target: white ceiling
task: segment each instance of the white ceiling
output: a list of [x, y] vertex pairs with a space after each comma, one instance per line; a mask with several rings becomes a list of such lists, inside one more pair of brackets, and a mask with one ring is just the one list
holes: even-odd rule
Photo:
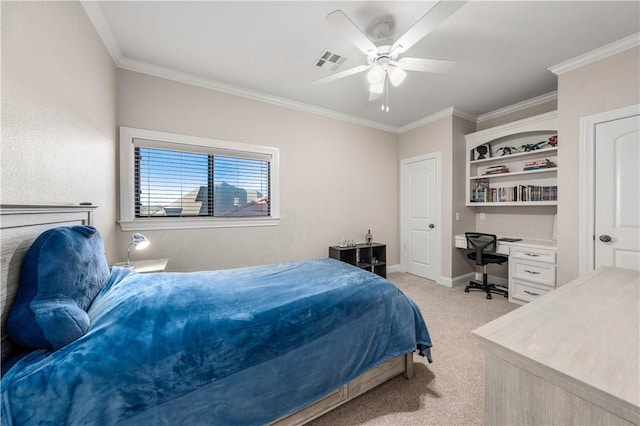
[[361, 73], [322, 85], [313, 85], [312, 81], [332, 73], [314, 65], [324, 48], [346, 57], [347, 61], [340, 70], [367, 63], [365, 56], [323, 19], [332, 11], [340, 9], [373, 40], [372, 26], [382, 18], [392, 23], [390, 38], [396, 39], [433, 6], [435, 1], [337, 1], [100, 1], [82, 3], [119, 67], [189, 82], [241, 95], [332, 115], [396, 131], [451, 107], [473, 117], [553, 92], [557, 86], [557, 77], [548, 68], [640, 32], [640, 1], [471, 1], [410, 49], [405, 56], [456, 60], [456, 66], [445, 75], [409, 71], [403, 84], [389, 91], [390, 112], [381, 112], [381, 100], [369, 102], [366, 75]]

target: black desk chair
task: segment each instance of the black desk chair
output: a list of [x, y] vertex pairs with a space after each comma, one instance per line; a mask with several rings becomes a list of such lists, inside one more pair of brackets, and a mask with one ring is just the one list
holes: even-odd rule
[[496, 287], [496, 285], [488, 283], [487, 265], [491, 263], [500, 264], [508, 261], [508, 257], [495, 253], [497, 246], [496, 235], [490, 234], [470, 232], [465, 233], [467, 244], [467, 258], [475, 260], [476, 264], [483, 266], [483, 279], [482, 283], [475, 281], [470, 281], [470, 284], [465, 288], [465, 292], [472, 290], [481, 290], [486, 292], [486, 299], [492, 299], [491, 293], [503, 294], [504, 298], [508, 296], [508, 290]]

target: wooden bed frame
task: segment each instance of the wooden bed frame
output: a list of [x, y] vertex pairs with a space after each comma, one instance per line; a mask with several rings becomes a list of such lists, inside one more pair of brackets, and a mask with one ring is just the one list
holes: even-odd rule
[[[53, 205], [0, 205], [1, 275], [0, 296], [2, 363], [16, 350], [15, 344], [9, 339], [6, 329], [7, 317], [17, 291], [21, 264], [26, 252], [38, 235], [48, 229], [60, 226], [90, 225], [96, 206]], [[408, 379], [413, 378], [413, 353], [411, 352], [387, 361], [361, 375], [352, 381], [340, 387], [313, 404], [297, 412], [274, 421], [271, 425], [302, 425], [324, 414], [398, 375], [402, 374]]]

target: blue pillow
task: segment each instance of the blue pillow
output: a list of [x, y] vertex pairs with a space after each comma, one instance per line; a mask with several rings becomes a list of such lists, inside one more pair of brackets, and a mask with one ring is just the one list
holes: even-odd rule
[[86, 312], [109, 277], [110, 271], [106, 260], [102, 237], [95, 227], [87, 226], [71, 226], [54, 228], [46, 231], [37, 238], [27, 252], [22, 264], [19, 285], [15, 300], [8, 318], [7, 327], [8, 333], [12, 340], [20, 345], [33, 348], [58, 349], [76, 340], [86, 333], [90, 325], [88, 316]]

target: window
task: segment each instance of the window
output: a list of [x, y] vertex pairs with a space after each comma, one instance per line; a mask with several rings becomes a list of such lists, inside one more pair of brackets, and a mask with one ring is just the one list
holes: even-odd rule
[[278, 150], [273, 148], [122, 127], [120, 133], [121, 189], [121, 226], [123, 230], [277, 225], [278, 218]]

